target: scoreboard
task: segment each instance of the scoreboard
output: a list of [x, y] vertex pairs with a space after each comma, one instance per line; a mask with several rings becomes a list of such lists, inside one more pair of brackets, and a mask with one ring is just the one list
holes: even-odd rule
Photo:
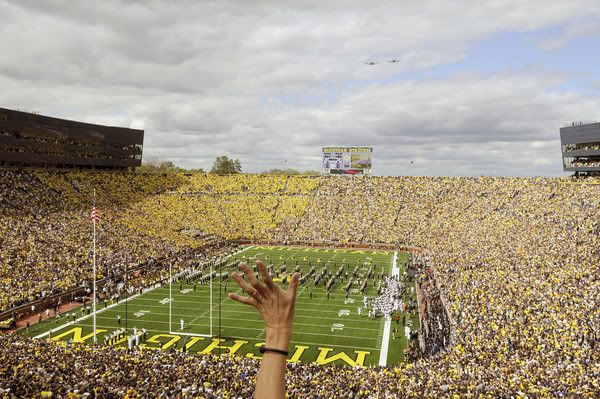
[[322, 147], [323, 157], [322, 167], [324, 173], [333, 174], [340, 174], [355, 175], [359, 174], [366, 175], [371, 174], [373, 147]]

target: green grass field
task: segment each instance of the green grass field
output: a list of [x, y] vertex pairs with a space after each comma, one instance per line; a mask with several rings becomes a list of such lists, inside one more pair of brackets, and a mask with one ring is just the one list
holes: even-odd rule
[[[104, 344], [104, 335], [126, 325], [130, 329], [147, 329], [149, 337], [143, 345], [150, 348], [175, 349], [180, 350], [184, 345], [190, 352], [213, 353], [230, 353], [247, 356], [259, 356], [258, 347], [264, 338], [263, 323], [253, 308], [238, 303], [227, 298], [227, 293], [234, 292], [242, 293], [233, 280], [227, 279], [222, 283], [218, 278], [213, 281], [212, 309], [210, 305], [210, 285], [190, 284], [174, 282], [170, 288], [168, 284], [129, 299], [126, 308], [123, 302], [111, 305], [105, 310], [100, 304], [97, 319], [98, 342]], [[405, 342], [403, 325], [387, 321], [388, 330], [398, 329], [397, 338], [393, 339], [391, 330], [388, 339], [384, 342], [386, 323], [383, 317], [368, 318], [365, 310], [360, 316], [357, 309], [363, 306], [363, 297], [356, 283], [346, 300], [344, 288], [348, 280], [336, 280], [328, 300], [323, 281], [316, 287], [311, 277], [298, 290], [290, 359], [296, 361], [329, 364], [371, 365], [380, 363], [380, 350], [387, 345], [387, 358], [382, 360], [388, 365], [402, 362]], [[302, 275], [308, 273], [310, 261], [318, 273], [323, 267], [334, 273], [343, 263], [350, 276], [358, 265], [358, 276], [364, 276], [372, 266], [375, 274], [391, 275], [394, 262], [394, 252], [360, 250], [299, 248], [295, 247], [248, 247], [228, 259], [226, 264], [243, 261], [252, 266], [256, 258], [262, 259], [267, 265], [272, 264], [275, 278], [282, 264], [286, 264], [288, 273], [293, 272], [297, 264]], [[57, 320], [52, 319], [33, 326], [24, 334], [35, 336], [50, 332], [53, 339], [92, 343], [92, 317], [80, 317], [74, 323], [64, 318]], [[378, 294], [375, 285], [379, 280], [368, 279], [367, 296], [374, 297]], [[398, 252], [396, 264], [402, 277], [406, 254]], [[407, 316], [414, 330], [418, 327], [418, 320]], [[212, 337], [198, 335], [209, 335], [211, 311], [213, 320]], [[222, 272], [228, 274], [233, 271], [223, 266]], [[184, 329], [180, 331], [180, 319], [184, 319]], [[113, 344], [126, 346], [124, 339]], [[171, 325], [169, 325], [169, 310], [172, 306]], [[117, 315], [121, 315], [121, 324], [117, 324]], [[169, 305], [169, 289], [173, 294]], [[408, 288], [413, 281], [406, 281]]]

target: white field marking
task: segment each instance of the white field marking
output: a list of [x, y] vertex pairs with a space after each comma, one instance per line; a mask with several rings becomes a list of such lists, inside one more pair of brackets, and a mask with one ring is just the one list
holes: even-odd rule
[[[340, 313], [339, 305], [336, 306], [328, 305], [337, 308], [335, 309], [323, 309], [318, 313], [323, 314], [329, 314], [333, 315], [329, 317], [311, 316], [304, 316], [300, 314], [295, 315], [298, 317], [307, 317], [317, 319], [330, 319], [336, 315]], [[178, 311], [184, 310], [197, 311], [199, 308], [195, 307], [177, 306]], [[297, 305], [296, 310], [301, 311], [314, 311], [314, 307], [298, 307]], [[143, 306], [145, 307], [162, 309], [165, 306], [157, 305], [144, 304]], [[238, 310], [221, 309], [223, 313], [237, 313], [240, 311]], [[178, 315], [185, 315], [190, 313], [172, 313]], [[239, 304], [239, 308], [246, 306], [242, 304]], [[229, 299], [226, 298], [221, 301], [223, 302]], [[162, 315], [163, 313], [158, 312], [157, 314]], [[219, 306], [216, 303], [213, 307], [217, 306]], [[234, 305], [238, 305], [236, 302], [233, 306]]]
[[[224, 328], [236, 330], [243, 330], [256, 331], [260, 329], [260, 327], [250, 326], [252, 327], [234, 326], [223, 326]], [[373, 335], [364, 336], [358, 335], [345, 335], [340, 337], [350, 338], [357, 339], [362, 339], [373, 340]], [[167, 324], [168, 326], [168, 321], [154, 320], [145, 320], [144, 323], [159, 325]], [[323, 336], [327, 336], [327, 334], [301, 331], [294, 333], [300, 335], [306, 334], [307, 335]], [[313, 329], [320, 328], [329, 329], [328, 325], [313, 325], [307, 324], [306, 326], [312, 327]], [[208, 325], [196, 324], [197, 327], [209, 327]], [[167, 331], [172, 334], [176, 334], [180, 331]], [[167, 332], [166, 329], [162, 331]], [[348, 327], [345, 328], [349, 329]]]
[[[260, 320], [255, 319], [239, 318], [240, 317], [232, 318], [222, 317], [222, 320], [241, 321], [245, 321], [252, 322], [261, 323]], [[351, 327], [348, 326], [347, 325], [346, 329], [350, 330], [371, 331], [369, 332], [378, 331], [382, 330], [378, 327], [378, 328]], [[325, 324], [299, 323], [295, 322], [294, 321], [294, 325], [301, 326], [316, 328], [325, 326]], [[98, 319], [105, 320], [114, 320], [114, 317], [102, 316], [98, 317]], [[168, 324], [168, 321], [154, 320], [146, 320], [143, 322], [157, 322], [164, 323]], [[174, 313], [173, 315], [179, 317], [184, 317], [190, 314], [178, 314]], [[153, 315], [169, 315], [162, 313], [153, 313]], [[330, 318], [321, 318], [329, 321], [333, 320]], [[205, 324], [197, 324], [195, 325], [205, 327]], [[351, 322], [357, 319], [347, 319]], [[187, 324], [191, 327], [191, 322]], [[223, 327], [229, 327], [228, 325]]]
[[[322, 314], [326, 313], [327, 314], [337, 315], [339, 311], [339, 306], [337, 310], [320, 310], [319, 313]], [[177, 310], [187, 310], [196, 311], [199, 309], [196, 307], [189, 307], [177, 306]], [[158, 305], [154, 305], [144, 304], [143, 306], [145, 307], [162, 309], [165, 306]], [[239, 310], [222, 309], [222, 313], [239, 313]], [[337, 317], [335, 316], [326, 317], [314, 316], [310, 316], [311, 318], [318, 319], [329, 319]], [[305, 310], [310, 311], [314, 311], [315, 309], [314, 307], [306, 308], [302, 308], [296, 307], [296, 309], [301, 311]], [[189, 315], [189, 313], [172, 313], [175, 315]], [[310, 317], [297, 314], [296, 317]], [[357, 320], [363, 320], [363, 318], [354, 318]], [[240, 308], [247, 305], [240, 304]], [[163, 314], [161, 313], [154, 313], [157, 314]]]
[[[311, 320], [316, 319], [330, 321], [334, 318], [332, 317], [323, 317], [301, 316], [296, 315], [295, 319], [306, 319]], [[223, 320], [246, 321], [259, 321], [256, 319], [251, 319], [235, 317], [234, 318], [222, 317]], [[369, 331], [377, 331], [381, 329], [381, 325], [376, 328], [352, 327], [352, 329], [362, 330]], [[357, 321], [365, 322], [364, 318], [350, 317], [346, 319], [350, 322]], [[184, 317], [189, 316], [189, 313], [173, 313], [174, 316], [180, 317]], [[293, 323], [296, 325], [319, 326], [320, 324]], [[165, 316], [169, 314], [165, 313], [153, 313], [153, 315], [160, 315]], [[224, 310], [223, 313], [227, 313], [240, 314], [236, 311], [231, 311], [225, 312]], [[114, 319], [111, 317], [103, 316], [98, 318], [109, 319]], [[366, 325], [363, 322], [362, 325]]]
[[[139, 299], [140, 295], [144, 295], [150, 293], [155, 290], [161, 288], [159, 284], [155, 284], [150, 287], [144, 290], [142, 294], [135, 294], [127, 298], [128, 299], [123, 299], [106, 307], [96, 311], [96, 315], [103, 312], [113, 308], [123, 303], [127, 300], [129, 302], [135, 299]], [[74, 324], [78, 324], [79, 322], [87, 319], [93, 316], [93, 312], [88, 315], [77, 318], [74, 322], [72, 321], [64, 324], [60, 326], [47, 331], [34, 337], [35, 339], [39, 339], [45, 337], [50, 334], [61, 330]], [[249, 246], [236, 253], [240, 253], [250, 249], [255, 246]]]
[[[197, 301], [187, 300], [185, 301], [177, 301], [177, 304], [204, 305], [209, 304], [209, 301]], [[337, 304], [319, 303], [316, 304], [319, 308], [326, 307], [339, 309], [344, 303], [341, 302]], [[315, 304], [305, 307], [301, 306], [296, 306], [295, 309], [300, 310], [315, 310]], [[146, 298], [137, 298], [137, 302], [142, 302], [147, 301], [151, 303], [158, 301], [156, 299]], [[312, 304], [311, 300], [302, 300], [297, 302], [297, 304]], [[237, 303], [233, 303], [236, 305], [241, 306], [248, 306], [246, 305]], [[152, 305], [143, 303], [145, 304], [142, 306], [147, 306], [151, 307]], [[178, 306], [179, 308], [186, 309], [186, 307]], [[198, 308], [193, 308], [187, 307], [187, 309], [196, 309]], [[158, 304], [153, 306], [159, 306]], [[332, 301], [337, 301], [336, 299]], [[340, 296], [343, 294], [339, 294]], [[334, 311], [337, 312], [337, 310]]]
[[[391, 318], [385, 320], [382, 339], [380, 355], [379, 360], [379, 366], [387, 366], [387, 358], [388, 354], [390, 333], [391, 325]], [[399, 276], [399, 270], [397, 266], [397, 251], [394, 252], [392, 267], [392, 276]]]
[[[298, 345], [321, 346], [330, 346], [344, 348], [348, 348], [354, 350], [363, 350], [379, 351], [379, 348], [370, 347], [362, 346], [352, 346], [335, 344], [319, 343], [315, 342], [299, 341], [292, 341], [291, 345]], [[255, 340], [251, 337], [229, 336], [228, 339], [235, 340]], [[165, 330], [145, 329], [149, 332], [161, 333], [165, 333]], [[114, 326], [98, 325], [97, 324], [97, 328], [110, 329], [114, 328]], [[189, 335], [189, 333], [184, 333], [174, 332], [174, 335]], [[92, 327], [92, 324], [81, 324], [81, 326]], [[340, 335], [336, 335], [336, 338], [345, 336]], [[322, 335], [328, 337], [331, 335]]]
[[[209, 293], [198, 290], [198, 295], [194, 296], [178, 294], [174, 294], [172, 298], [180, 299], [184, 299], [184, 301], [196, 303], [208, 303], [209, 299]], [[145, 293], [143, 298], [138, 299], [144, 301], [157, 300], [165, 295], [164, 293], [156, 292], [151, 293]], [[338, 299], [333, 299], [333, 301], [343, 300], [344, 294], [341, 285], [338, 292]], [[297, 298], [305, 302], [311, 303], [314, 301], [306, 296], [302, 297]], [[316, 293], [321, 293], [325, 296], [325, 291], [318, 288], [320, 287], [313, 287], [313, 289], [317, 290]], [[213, 293], [213, 297], [218, 297], [218, 289]], [[327, 303], [323, 303], [323, 305], [328, 306], [337, 306], [335, 305], [327, 305]], [[303, 287], [309, 288], [306, 283]], [[359, 297], [356, 293], [352, 295]], [[360, 295], [361, 300], [363, 295]], [[152, 295], [145, 295], [150, 294]]]
[[170, 332], [168, 333], [171, 334], [176, 334], [176, 335], [188, 337], [188, 336], [195, 337], [200, 337], [213, 338], [213, 336], [209, 334], [195, 333], [185, 332], [178, 330], [180, 331]]
[[148, 310], [141, 310], [134, 313], [134, 316], [139, 317], [137, 318], [145, 316], [147, 314], [151, 312]]

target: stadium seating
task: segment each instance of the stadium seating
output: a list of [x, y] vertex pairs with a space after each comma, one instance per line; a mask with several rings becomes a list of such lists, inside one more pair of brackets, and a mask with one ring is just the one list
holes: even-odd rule
[[126, 261], [131, 267], [175, 253], [173, 246], [162, 239], [150, 239], [144, 234], [128, 228], [121, 220], [122, 211], [147, 195], [160, 192], [175, 187], [174, 177], [157, 175], [145, 176], [132, 174], [75, 172], [69, 173], [20, 172], [2, 171], [0, 177], [0, 292], [0, 311], [53, 293], [80, 285], [91, 278], [90, 255], [91, 222], [90, 213], [94, 188], [97, 192], [97, 203], [102, 216], [101, 226], [98, 230], [99, 256], [98, 277], [102, 278], [108, 272], [115, 273], [122, 270]]
[[[598, 348], [600, 249], [600, 186], [596, 180], [578, 181], [554, 178], [430, 178], [422, 177], [322, 178], [243, 175], [221, 177], [201, 174], [160, 176], [85, 172], [64, 173], [3, 171], [0, 176], [0, 310], [49, 292], [74, 286], [90, 276], [84, 265], [89, 265], [89, 211], [92, 189], [97, 188], [99, 206], [103, 214], [101, 242], [105, 267], [119, 267], [127, 251], [138, 262], [201, 244], [179, 232], [190, 227], [226, 238], [270, 238], [320, 241], [402, 243], [425, 248], [424, 260], [432, 271], [454, 326], [452, 346], [437, 355], [387, 369], [324, 367], [308, 364], [290, 364], [287, 384], [290, 398], [315, 397], [595, 397], [600, 389], [600, 352]], [[0, 398], [9, 387], [17, 397], [31, 397], [46, 389], [62, 397], [70, 391], [90, 392], [92, 384], [98, 392], [121, 396], [131, 387], [140, 395], [180, 394], [184, 397], [249, 397], [257, 365], [254, 360], [143, 351], [128, 355], [115, 348], [71, 347], [14, 336], [0, 336], [0, 358], [12, 360], [0, 363], [0, 382]], [[35, 370], [31, 375], [18, 369]]]

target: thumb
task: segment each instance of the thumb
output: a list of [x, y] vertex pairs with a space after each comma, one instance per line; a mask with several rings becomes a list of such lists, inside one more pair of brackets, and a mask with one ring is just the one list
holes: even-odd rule
[[294, 273], [292, 276], [291, 280], [287, 293], [291, 294], [293, 299], [296, 299], [297, 289], [299, 278], [298, 273]]

